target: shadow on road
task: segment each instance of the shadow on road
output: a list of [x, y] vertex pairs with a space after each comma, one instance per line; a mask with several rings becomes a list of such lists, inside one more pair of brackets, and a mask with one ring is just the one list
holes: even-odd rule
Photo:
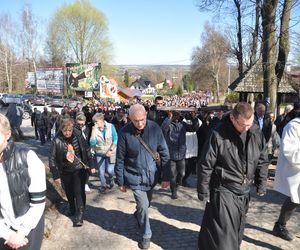
[[162, 204], [154, 202], [152, 202], [152, 206], [157, 208], [159, 212], [168, 218], [177, 220], [182, 222], [191, 223], [198, 225], [202, 224], [201, 223], [204, 211], [202, 209], [198, 209], [181, 206], [179, 206], [168, 204]]
[[[88, 221], [97, 225], [106, 230], [126, 237], [137, 242], [142, 238], [139, 236], [137, 223], [133, 215], [116, 210], [107, 210], [103, 208], [94, 207], [87, 205], [86, 211], [84, 219]], [[198, 233], [199, 232], [187, 229], [181, 229], [159, 220], [154, 219], [150, 219], [151, 226], [153, 235], [151, 241], [163, 249], [196, 249]], [[178, 245], [178, 241], [185, 245], [185, 247]], [[176, 237], [176, 247], [173, 242]], [[190, 212], [187, 210], [186, 214]], [[185, 208], [188, 210], [190, 208]], [[111, 220], [108, 218], [113, 218]]]
[[244, 236], [243, 240], [248, 242], [249, 243], [253, 244], [256, 248], [259, 247], [267, 249], [278, 250], [282, 250], [282, 248], [275, 246], [266, 242], [265, 242], [258, 240], [252, 238], [247, 236]]

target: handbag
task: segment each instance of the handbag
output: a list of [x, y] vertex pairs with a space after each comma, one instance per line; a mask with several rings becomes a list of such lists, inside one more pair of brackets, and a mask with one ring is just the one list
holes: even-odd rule
[[162, 167], [161, 166], [161, 159], [160, 155], [157, 151], [153, 151], [147, 143], [141, 138], [140, 134], [137, 134], [136, 137], [144, 147], [150, 154], [155, 161], [158, 168]]

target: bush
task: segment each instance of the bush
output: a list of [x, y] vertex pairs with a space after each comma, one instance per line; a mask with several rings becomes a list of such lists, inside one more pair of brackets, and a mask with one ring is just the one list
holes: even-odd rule
[[225, 100], [225, 102], [232, 103], [237, 103], [239, 100], [239, 93], [235, 92], [231, 92], [227, 94]]

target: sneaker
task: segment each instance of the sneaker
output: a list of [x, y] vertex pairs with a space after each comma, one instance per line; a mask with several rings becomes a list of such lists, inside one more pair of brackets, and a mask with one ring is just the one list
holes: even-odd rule
[[273, 231], [272, 231], [274, 235], [288, 241], [292, 241], [293, 240], [293, 236], [290, 234], [286, 228], [286, 226], [281, 224], [278, 222], [276, 222], [274, 226]]
[[141, 240], [138, 244], [138, 247], [141, 249], [148, 249], [150, 246], [150, 241], [151, 243], [150, 239], [146, 238], [143, 238], [142, 241]]
[[85, 184], [85, 190], [86, 192], [90, 192], [91, 191], [88, 185], [89, 184]]
[[106, 189], [105, 187], [101, 186], [99, 189], [100, 194], [101, 193], [105, 193]]

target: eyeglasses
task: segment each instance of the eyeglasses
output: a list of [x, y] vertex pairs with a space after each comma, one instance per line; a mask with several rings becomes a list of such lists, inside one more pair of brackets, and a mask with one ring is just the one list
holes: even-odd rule
[[234, 116], [233, 118], [236, 122], [239, 127], [244, 128], [250, 128], [252, 126], [253, 122], [250, 123], [252, 124], [243, 124], [238, 121], [238, 118], [237, 120]]
[[77, 123], [78, 126], [83, 127], [85, 124], [86, 123]]

